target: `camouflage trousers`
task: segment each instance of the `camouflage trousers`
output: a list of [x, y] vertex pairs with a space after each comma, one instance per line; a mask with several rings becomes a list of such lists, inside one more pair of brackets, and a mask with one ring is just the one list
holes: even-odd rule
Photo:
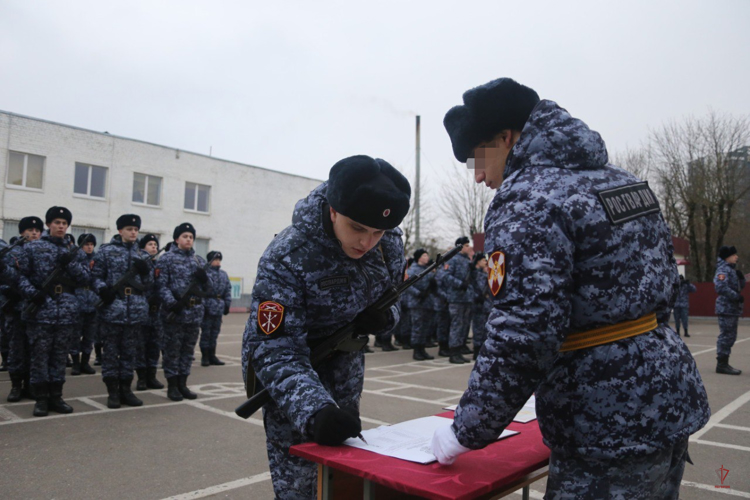
[[219, 335], [222, 323], [222, 315], [211, 315], [205, 314], [201, 324], [200, 347], [202, 349], [216, 349], [217, 341]]
[[737, 337], [738, 325], [738, 316], [719, 315], [718, 320], [720, 333], [717, 340], [717, 356], [729, 356]]
[[487, 336], [487, 324], [489, 313], [480, 310], [473, 312], [472, 317], [473, 345], [476, 348], [481, 348]]
[[135, 365], [136, 369], [151, 368], [157, 368], [161, 350], [161, 321], [152, 319], [150, 324], [141, 326], [140, 332], [140, 336], [136, 352], [136, 361]]
[[688, 440], [684, 439], [658, 452], [644, 456], [607, 459], [595, 459], [579, 456], [561, 456], [553, 451], [550, 458], [549, 473], [545, 500], [595, 500], [603, 499], [618, 500], [658, 500], [678, 499], [680, 486], [687, 458]]
[[436, 336], [439, 343], [448, 343], [449, 341], [451, 320], [450, 313], [447, 307], [434, 312], [436, 318], [434, 326], [436, 331]]
[[51, 383], [64, 383], [66, 365], [72, 333], [76, 326], [68, 325], [29, 323], [26, 330], [29, 342], [30, 352], [30, 384]]
[[102, 361], [102, 376], [123, 380], [132, 379], [134, 374], [137, 346], [139, 340], [141, 325], [126, 325], [101, 322], [100, 334], [103, 344]]
[[688, 331], [688, 315], [689, 307], [675, 307], [673, 311], [674, 318], [675, 324], [675, 330], [679, 335], [681, 324], [686, 334]]
[[96, 312], [90, 313], [82, 313], [80, 316], [81, 320], [78, 326], [78, 330], [74, 331], [73, 338], [71, 343], [70, 354], [74, 356], [79, 354], [90, 355], [93, 350], [93, 347], [99, 326]]
[[163, 367], [166, 378], [182, 375], [190, 375], [192, 363], [194, 359], [194, 353], [199, 334], [199, 325], [195, 324], [163, 323]]
[[[4, 317], [1, 325], [0, 323], [0, 354], [6, 361], [9, 357], [10, 347], [11, 332], [6, 329], [5, 322], [6, 324]], [[7, 315], [7, 313], [3, 313], [3, 316]]]
[[411, 329], [411, 345], [416, 346], [423, 346], [427, 344], [434, 329], [435, 314], [432, 309], [414, 308], [410, 310], [412, 331]]
[[472, 308], [471, 304], [457, 303], [450, 303], [449, 310], [451, 321], [450, 326], [449, 347], [452, 348], [463, 346], [466, 340], [470, 329]]
[[4, 321], [3, 330], [9, 336], [10, 346], [10, 350], [8, 356], [8, 371], [12, 374], [25, 374], [29, 372], [30, 368], [30, 350], [29, 339], [26, 330], [26, 325], [21, 319], [20, 314], [13, 312], [4, 314]]
[[412, 328], [411, 319], [410, 309], [406, 308], [402, 306], [401, 311], [400, 319], [394, 330], [394, 335], [399, 342], [404, 343], [411, 343], [411, 332]]

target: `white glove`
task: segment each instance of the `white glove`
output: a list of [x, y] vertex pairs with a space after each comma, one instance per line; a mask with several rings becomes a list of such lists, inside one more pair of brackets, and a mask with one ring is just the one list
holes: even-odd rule
[[452, 429], [452, 424], [443, 427], [438, 428], [434, 433], [431, 443], [432, 451], [441, 465], [449, 465], [453, 463], [458, 456], [471, 450], [463, 446], [459, 443]]

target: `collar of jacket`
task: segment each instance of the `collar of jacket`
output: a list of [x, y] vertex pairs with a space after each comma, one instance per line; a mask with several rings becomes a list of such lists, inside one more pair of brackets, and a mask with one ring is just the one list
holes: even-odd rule
[[127, 243], [123, 241], [122, 240], [121, 235], [117, 234], [118, 235], [114, 235], [110, 241], [111, 244], [119, 245], [128, 248], [132, 248], [135, 243], [136, 245], [136, 242]]

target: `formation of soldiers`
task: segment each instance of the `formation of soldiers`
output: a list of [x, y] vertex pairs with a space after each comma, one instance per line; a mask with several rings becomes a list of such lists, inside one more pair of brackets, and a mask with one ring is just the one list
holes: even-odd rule
[[221, 269], [222, 253], [210, 252], [205, 260], [193, 251], [196, 229], [189, 223], [180, 224], [173, 232], [173, 241], [160, 251], [158, 238], [151, 233], [140, 237], [141, 218], [134, 214], [121, 215], [116, 222], [118, 234], [96, 251], [97, 239], [91, 234], [81, 234], [77, 241], [67, 232], [72, 222], [72, 213], [65, 207], [53, 206], [47, 211], [45, 222], [34, 216], [23, 217], [19, 224], [19, 235], [7, 243], [0, 239], [0, 267], [2, 303], [2, 369], [9, 372], [12, 385], [7, 401], [17, 402], [24, 398], [35, 400], [33, 416], [46, 416], [50, 411], [66, 414], [75, 410], [62, 399], [68, 362], [73, 375], [97, 373], [91, 365], [91, 353], [97, 354], [93, 365], [101, 365], [102, 377], [108, 392], [107, 406], [111, 409], [144, 404], [131, 390], [134, 374], [138, 376], [136, 390], [161, 389], [165, 386], [156, 378], [160, 355], [168, 385], [167, 396], [174, 401], [198, 397], [187, 385], [196, 344], [201, 333], [202, 366], [225, 364], [216, 357], [216, 343], [223, 316], [228, 314], [231, 301], [231, 286], [226, 272]]

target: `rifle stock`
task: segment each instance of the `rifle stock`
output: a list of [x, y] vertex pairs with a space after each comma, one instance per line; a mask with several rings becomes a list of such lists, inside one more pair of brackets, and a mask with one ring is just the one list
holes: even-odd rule
[[[135, 275], [137, 271], [135, 269], [134, 265], [131, 265], [126, 271], [115, 283], [112, 287], [115, 292], [119, 292]], [[164, 251], [164, 247], [155, 254], [146, 259], [148, 261], [152, 261], [156, 259], [156, 257]], [[99, 309], [106, 303], [100, 298], [95, 305], [95, 309]]]
[[[372, 307], [382, 311], [386, 310], [397, 303], [402, 293], [435, 269], [455, 256], [462, 248], [462, 244], [455, 247], [444, 255], [438, 255], [434, 262], [417, 275], [411, 277], [397, 286], [393, 287], [380, 298]], [[314, 369], [337, 350], [352, 350], [350, 349], [339, 349], [352, 340], [356, 340], [354, 336], [354, 322], [353, 321], [338, 329], [329, 337], [313, 349], [310, 356], [311, 365]], [[235, 413], [243, 419], [247, 419], [272, 399], [268, 390], [264, 387], [235, 409]], [[255, 377], [249, 366], [246, 378]], [[366, 338], [364, 338], [360, 348], [366, 343]], [[247, 379], [246, 387], [250, 386]], [[256, 381], [252, 381], [254, 387]]]
[[[61, 274], [64, 272], [65, 268], [58, 263], [51, 273], [43, 283], [40, 290], [45, 293], [49, 293], [50, 288]], [[32, 302], [30, 302], [23, 311], [23, 315], [34, 315], [36, 312], [39, 306]], [[69, 253], [74, 255], [80, 250], [80, 246], [72, 245], [69, 250]], [[83, 242], [85, 245], [86, 241]]]
[[[193, 277], [187, 288], [177, 301], [175, 305], [179, 305], [180, 310], [186, 306], [189, 300], [191, 295], [199, 295], [202, 291], [195, 277]], [[176, 310], [172, 310], [167, 314], [166, 321], [169, 322], [173, 321], [176, 316], [177, 312]], [[203, 267], [203, 271], [208, 271], [212, 263], [219, 257], [214, 257], [212, 260], [207, 262]]]

